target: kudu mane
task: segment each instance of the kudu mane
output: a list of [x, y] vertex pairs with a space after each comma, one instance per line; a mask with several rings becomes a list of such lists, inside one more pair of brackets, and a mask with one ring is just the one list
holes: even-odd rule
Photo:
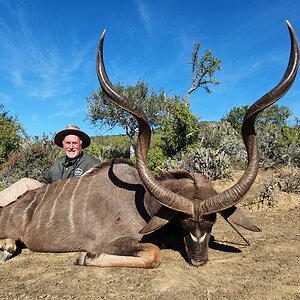
[[162, 171], [158, 174], [156, 175], [156, 179], [160, 181], [168, 180], [181, 179], [189, 179], [193, 181], [195, 184], [195, 177], [193, 173], [189, 171], [185, 170], [170, 170], [168, 171]]
[[108, 168], [111, 164], [117, 165], [121, 165], [123, 164], [135, 167], [135, 166], [130, 160], [123, 158], [112, 158], [104, 161], [95, 165], [88, 171], [83, 174], [83, 176], [93, 176], [97, 173], [104, 169]]

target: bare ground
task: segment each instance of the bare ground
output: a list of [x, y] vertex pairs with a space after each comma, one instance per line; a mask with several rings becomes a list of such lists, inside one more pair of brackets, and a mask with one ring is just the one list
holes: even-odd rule
[[[300, 299], [300, 235], [299, 231], [300, 205], [300, 197], [292, 194], [277, 193], [276, 203], [273, 208], [257, 198], [261, 181], [272, 174], [261, 173], [255, 185], [240, 205], [253, 222], [263, 230], [259, 234], [240, 230], [246, 239], [252, 244], [248, 246], [225, 221], [218, 217], [213, 233], [218, 249], [209, 248], [209, 262], [205, 267], [195, 268], [188, 265], [177, 251], [169, 250], [162, 250], [162, 263], [157, 269], [151, 270], [123, 268], [112, 268], [80, 267], [73, 264], [79, 254], [73, 253], [58, 254], [46, 253], [34, 253], [27, 249], [23, 249], [22, 253], [6, 263], [0, 264], [0, 299], [155, 299], [274, 299]], [[221, 191], [234, 182], [215, 182], [216, 188]]]

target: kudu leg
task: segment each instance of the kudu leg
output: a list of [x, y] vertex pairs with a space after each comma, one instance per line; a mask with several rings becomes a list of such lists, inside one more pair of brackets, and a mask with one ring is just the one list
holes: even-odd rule
[[145, 268], [155, 268], [159, 265], [161, 260], [160, 249], [156, 246], [152, 244], [148, 243], [137, 243], [138, 245], [133, 250], [134, 254], [133, 256], [125, 255], [121, 255], [101, 253], [100, 254], [82, 253], [78, 258], [76, 263], [79, 265], [91, 266], [106, 267], [122, 267]]
[[10, 238], [5, 238], [7, 239], [0, 239], [0, 250], [3, 250], [3, 254], [2, 261], [4, 262], [8, 260], [13, 256], [17, 249], [16, 244], [14, 240]]

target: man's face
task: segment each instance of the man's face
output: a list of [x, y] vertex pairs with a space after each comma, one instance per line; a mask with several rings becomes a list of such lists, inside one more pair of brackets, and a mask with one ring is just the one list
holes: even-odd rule
[[69, 158], [74, 158], [78, 156], [81, 152], [82, 148], [82, 142], [78, 136], [74, 135], [68, 135], [64, 138], [63, 143], [63, 149], [66, 154]]

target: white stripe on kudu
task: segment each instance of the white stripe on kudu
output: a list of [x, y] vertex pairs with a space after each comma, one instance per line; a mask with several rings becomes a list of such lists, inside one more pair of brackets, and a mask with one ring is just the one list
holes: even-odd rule
[[[40, 209], [40, 212], [39, 209], [40, 207], [44, 208], [43, 207], [42, 203], [46, 196], [48, 192], [49, 188], [50, 185], [46, 185], [45, 192], [42, 196], [42, 197], [37, 207], [36, 206], [36, 211], [38, 215], [37, 226], [37, 228], [40, 228], [41, 221], [42, 217], [43, 209]], [[40, 196], [41, 196], [41, 194], [37, 195]]]
[[48, 224], [49, 228], [54, 222], [54, 216], [56, 212], [56, 205], [58, 200], [63, 193], [68, 182], [68, 179], [61, 188], [60, 183], [59, 185], [58, 183], [54, 192], [55, 192], [58, 186], [60, 188], [60, 192], [59, 193], [55, 199], [54, 201], [51, 209], [50, 212]]
[[77, 190], [79, 186], [82, 179], [80, 176], [77, 182], [76, 186], [72, 194], [72, 197], [70, 199], [70, 207], [68, 217], [70, 226], [73, 232], [75, 230], [74, 213], [74, 201], [76, 193]]
[[32, 206], [35, 202], [39, 194], [37, 193], [36, 193], [33, 199], [26, 208], [22, 216], [22, 227], [24, 231], [25, 229], [25, 228], [28, 218], [28, 213], [31, 213], [31, 208]]

